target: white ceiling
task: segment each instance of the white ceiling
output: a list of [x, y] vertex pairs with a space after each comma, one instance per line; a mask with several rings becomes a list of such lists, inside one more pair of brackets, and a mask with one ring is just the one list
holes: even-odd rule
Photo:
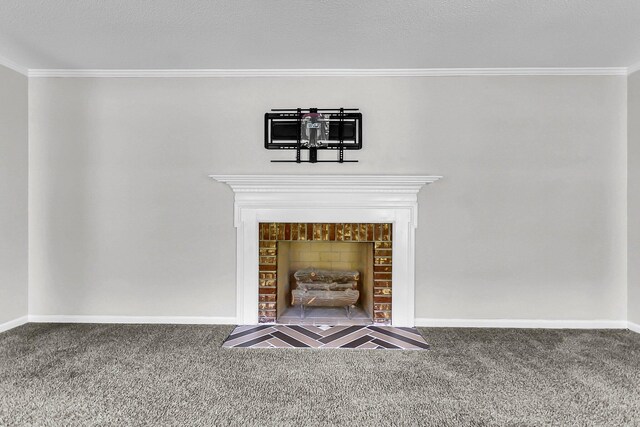
[[338, 68], [475, 68], [498, 67], [627, 67], [640, 61], [640, 0], [634, 0], [317, 0], [0, 0], [0, 55], [26, 68], [37, 69], [245, 69]]

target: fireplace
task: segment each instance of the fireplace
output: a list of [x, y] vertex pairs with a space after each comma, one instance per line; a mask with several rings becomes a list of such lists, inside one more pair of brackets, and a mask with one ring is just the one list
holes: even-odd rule
[[[258, 322], [263, 323], [279, 323], [348, 325], [378, 323], [390, 325], [392, 317], [392, 223], [259, 223], [259, 269]], [[351, 290], [357, 292], [356, 300], [352, 303], [348, 301], [342, 304], [334, 299], [343, 294], [344, 285], [341, 289], [316, 291], [316, 297], [310, 300], [316, 304], [292, 303], [292, 294], [297, 291], [300, 296], [301, 290], [296, 291], [296, 280], [293, 275], [306, 269], [328, 272], [355, 272], [357, 276]], [[321, 301], [324, 296], [329, 298], [328, 304]]]
[[[398, 326], [414, 326], [415, 258], [415, 233], [418, 211], [417, 194], [424, 185], [439, 180], [437, 176], [362, 175], [211, 175], [218, 181], [228, 184], [234, 192], [234, 224], [236, 228], [236, 311], [237, 323], [246, 325], [278, 321], [278, 261], [270, 259], [274, 264], [261, 263], [261, 250], [269, 258], [273, 248], [277, 255], [279, 243], [292, 244], [292, 224], [298, 224], [298, 243], [301, 229], [306, 242], [344, 243], [346, 228], [350, 240], [364, 236], [365, 225], [368, 240], [369, 227], [387, 227], [390, 239], [375, 237], [365, 243], [372, 243], [380, 259], [392, 254], [392, 265], [379, 265], [391, 271], [378, 271], [379, 293], [389, 295], [389, 301], [378, 307], [378, 318], [374, 307], [371, 320]], [[332, 226], [335, 239], [340, 231], [343, 240], [331, 241]], [[385, 292], [383, 282], [390, 285]], [[262, 295], [277, 295], [273, 297], [259, 297]], [[289, 240], [286, 234], [289, 223]]]

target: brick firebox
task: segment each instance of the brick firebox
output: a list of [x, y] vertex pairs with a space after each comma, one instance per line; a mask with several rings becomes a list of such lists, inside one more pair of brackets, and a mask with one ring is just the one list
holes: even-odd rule
[[373, 319], [375, 323], [391, 324], [392, 290], [392, 224], [388, 223], [260, 223], [258, 228], [259, 236], [259, 288], [258, 319], [260, 323], [272, 323], [276, 322], [277, 304], [278, 264], [277, 241], [313, 241], [336, 242], [368, 242], [373, 243], [373, 267], [374, 275], [373, 298]]

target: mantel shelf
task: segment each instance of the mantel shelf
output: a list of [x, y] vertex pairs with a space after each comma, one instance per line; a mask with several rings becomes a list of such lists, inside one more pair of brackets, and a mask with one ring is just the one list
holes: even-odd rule
[[275, 192], [280, 193], [303, 192], [307, 193], [313, 192], [350, 193], [367, 192], [416, 193], [425, 185], [443, 178], [440, 176], [420, 175], [209, 175], [213, 179], [228, 184], [234, 192]]

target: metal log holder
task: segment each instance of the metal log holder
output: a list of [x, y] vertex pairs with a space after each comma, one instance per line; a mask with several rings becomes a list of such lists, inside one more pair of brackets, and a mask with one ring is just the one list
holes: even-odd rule
[[[271, 112], [265, 113], [265, 149], [292, 149], [296, 150], [295, 160], [270, 160], [274, 162], [317, 163], [329, 162], [342, 163], [358, 162], [358, 160], [344, 159], [344, 150], [358, 150], [362, 148], [362, 115], [357, 108], [339, 108], [329, 109], [311, 108], [305, 109], [297, 108], [295, 109], [272, 109]], [[303, 122], [303, 116], [316, 113], [320, 113], [323, 121], [328, 121], [328, 131], [325, 140], [321, 143], [304, 145], [302, 132]], [[318, 155], [318, 150], [337, 150], [337, 160], [319, 160]], [[308, 150], [308, 155], [305, 160], [301, 154], [303, 150]]]

